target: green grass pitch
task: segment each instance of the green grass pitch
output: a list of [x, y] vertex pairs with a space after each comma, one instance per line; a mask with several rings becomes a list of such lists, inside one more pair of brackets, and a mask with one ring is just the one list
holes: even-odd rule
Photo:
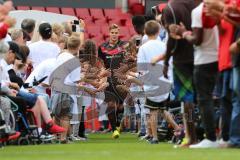
[[113, 140], [110, 134], [90, 134], [88, 142], [78, 142], [70, 144], [52, 144], [40, 145], [18, 146], [7, 146], [0, 149], [0, 160], [235, 160], [239, 159], [240, 155], [240, 149], [175, 149], [174, 150], [173, 145], [165, 143], [160, 143], [156, 145], [151, 145], [144, 141], [139, 141], [135, 135], [127, 134], [122, 134], [120, 138], [121, 139]]

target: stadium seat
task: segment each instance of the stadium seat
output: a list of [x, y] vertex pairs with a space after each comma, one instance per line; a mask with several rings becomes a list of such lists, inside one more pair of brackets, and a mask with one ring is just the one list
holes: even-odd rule
[[120, 13], [119, 9], [104, 9], [104, 13], [106, 18], [108, 19], [106, 20], [112, 20], [116, 18], [118, 18], [118, 16], [121, 12]]
[[129, 37], [130, 35], [128, 27], [120, 27], [120, 36], [121, 38], [125, 37]]
[[38, 6], [34, 6], [33, 5], [32, 10], [45, 11], [45, 8], [43, 7]]
[[130, 13], [133, 15], [144, 15], [145, 11], [145, 7], [140, 3], [135, 3], [137, 4], [133, 4], [130, 9]]
[[16, 9], [19, 10], [30, 10], [30, 7], [28, 6], [17, 6]]
[[115, 24], [116, 24], [120, 26], [123, 26], [120, 19], [113, 19], [108, 22], [110, 24], [108, 25]]
[[99, 19], [105, 18], [104, 17], [103, 10], [101, 9], [92, 9], [94, 8], [90, 9], [90, 13], [94, 20]]
[[89, 35], [90, 38], [95, 37], [97, 37], [101, 35], [101, 28], [99, 26], [95, 25], [91, 26], [87, 26], [87, 31]]
[[61, 8], [62, 15], [63, 14], [68, 15], [75, 16], [75, 13], [73, 8], [66, 8], [65, 7]]
[[105, 40], [106, 39], [109, 37], [109, 26], [107, 25], [102, 25], [101, 28], [101, 32]]
[[76, 13], [77, 17], [83, 19], [87, 19], [91, 18], [89, 11], [87, 8], [76, 8]]
[[133, 36], [137, 34], [134, 29], [132, 25], [131, 27], [127, 27], [129, 28], [129, 32], [131, 36]]
[[106, 17], [99, 19], [98, 19], [94, 21], [95, 24], [101, 26], [106, 24], [107, 22], [108, 21], [104, 18]]
[[97, 47], [101, 45], [104, 41], [103, 37], [101, 36], [96, 36], [98, 37], [94, 37], [90, 39], [93, 40], [97, 46]]
[[46, 7], [46, 11], [49, 12], [60, 14], [60, 11], [58, 7]]
[[128, 0], [128, 8], [130, 8], [135, 4], [137, 4], [141, 2], [138, 0]]
[[120, 39], [124, 41], [129, 41], [131, 38], [131, 36], [127, 35], [129, 36], [126, 36], [122, 38]]
[[86, 18], [80, 18], [83, 19], [85, 23], [87, 26], [91, 25], [95, 25], [95, 24], [92, 19], [93, 18], [90, 17]]

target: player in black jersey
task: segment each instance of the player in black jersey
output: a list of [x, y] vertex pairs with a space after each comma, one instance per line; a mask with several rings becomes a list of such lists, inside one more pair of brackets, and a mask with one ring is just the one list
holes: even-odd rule
[[107, 112], [110, 123], [112, 128], [113, 134], [113, 138], [118, 138], [120, 134], [120, 125], [123, 113], [123, 102], [125, 98], [125, 95], [121, 94], [122, 93], [118, 91], [116, 86], [119, 85], [118, 79], [114, 76], [114, 70], [119, 68], [120, 64], [124, 62], [124, 57], [126, 52], [124, 46], [125, 42], [121, 41], [119, 38], [119, 29], [118, 25], [114, 24], [112, 24], [109, 28], [109, 41], [106, 42], [102, 44], [99, 48], [98, 53], [98, 57], [103, 60], [105, 67], [110, 70], [112, 74], [111, 75], [108, 79], [109, 86], [106, 88], [105, 93], [105, 102], [107, 103], [108, 107], [106, 112]]

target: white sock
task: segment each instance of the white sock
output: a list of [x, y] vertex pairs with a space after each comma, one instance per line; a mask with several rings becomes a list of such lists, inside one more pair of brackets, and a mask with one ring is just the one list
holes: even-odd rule
[[42, 128], [38, 128], [39, 135], [40, 134], [42, 133]]

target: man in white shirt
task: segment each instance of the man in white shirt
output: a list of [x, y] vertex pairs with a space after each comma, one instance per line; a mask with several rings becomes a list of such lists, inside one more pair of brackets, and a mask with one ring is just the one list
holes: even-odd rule
[[19, 52], [19, 46], [14, 42], [8, 42], [6, 45], [4, 50], [6, 51], [4, 58], [0, 60], [0, 65], [2, 69], [1, 81], [2, 85], [8, 85], [10, 87], [17, 89], [19, 89], [19, 87], [16, 83], [12, 83], [10, 80], [8, 72], [13, 66], [13, 64], [16, 58], [17, 59], [22, 60], [23, 58], [21, 54]]
[[60, 49], [57, 44], [51, 42], [52, 30], [52, 28], [50, 24], [48, 23], [41, 23], [39, 27], [39, 33], [42, 39], [42, 40], [39, 41], [34, 43], [31, 43], [29, 46], [30, 51], [29, 58], [32, 62], [33, 68], [35, 68], [43, 61], [50, 58], [56, 58], [60, 52]]
[[218, 70], [218, 56], [219, 38], [217, 25], [212, 28], [204, 28], [203, 24], [203, 20], [202, 16], [204, 4], [200, 3], [192, 12], [192, 27], [193, 31], [187, 31], [183, 24], [177, 27], [178, 33], [182, 38], [195, 45], [194, 58], [194, 83], [196, 91], [197, 97], [198, 106], [201, 111], [201, 115], [202, 121], [204, 125], [205, 130], [206, 138], [199, 143], [195, 145], [190, 145], [189, 148], [215, 148], [219, 146], [216, 141], [215, 124], [214, 111], [213, 92], [216, 82]]

